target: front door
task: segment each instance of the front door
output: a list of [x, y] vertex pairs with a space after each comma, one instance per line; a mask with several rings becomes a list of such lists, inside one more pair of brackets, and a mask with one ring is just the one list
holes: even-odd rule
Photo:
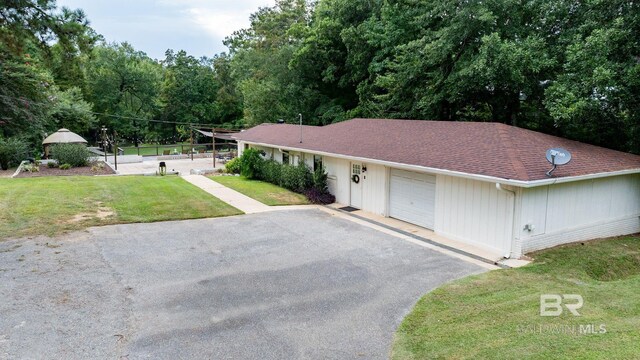
[[362, 163], [351, 163], [350, 192], [350, 206], [356, 208], [361, 209], [362, 205], [362, 182], [363, 178], [362, 173]]

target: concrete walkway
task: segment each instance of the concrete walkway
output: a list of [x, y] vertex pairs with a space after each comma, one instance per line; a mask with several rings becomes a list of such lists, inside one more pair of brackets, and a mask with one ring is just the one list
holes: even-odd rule
[[247, 214], [264, 212], [273, 210], [273, 208], [236, 191], [220, 184], [202, 175], [186, 175], [182, 177], [190, 183], [202, 189], [210, 194]]

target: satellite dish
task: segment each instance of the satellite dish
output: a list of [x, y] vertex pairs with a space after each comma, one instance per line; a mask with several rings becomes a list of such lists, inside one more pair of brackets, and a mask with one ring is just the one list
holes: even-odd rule
[[545, 174], [550, 177], [552, 172], [555, 170], [558, 165], [564, 165], [570, 162], [571, 158], [572, 158], [570, 152], [562, 148], [551, 148], [546, 151], [546, 159], [554, 166]]

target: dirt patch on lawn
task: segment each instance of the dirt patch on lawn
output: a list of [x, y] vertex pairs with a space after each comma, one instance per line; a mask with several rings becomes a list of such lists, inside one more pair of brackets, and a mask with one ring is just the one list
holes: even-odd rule
[[92, 213], [88, 212], [77, 214], [74, 217], [66, 222], [72, 224], [77, 223], [88, 220], [96, 219], [103, 220], [113, 216], [115, 216], [115, 212], [111, 209], [107, 207], [100, 206], [95, 210], [97, 211]]
[[106, 175], [115, 174], [115, 172], [108, 166], [102, 163], [102, 167], [98, 166], [94, 166], [76, 167], [65, 170], [57, 168], [50, 168], [45, 165], [39, 165], [39, 171], [35, 172], [22, 171], [15, 177], [20, 178], [38, 177], [49, 176], [85, 176]]

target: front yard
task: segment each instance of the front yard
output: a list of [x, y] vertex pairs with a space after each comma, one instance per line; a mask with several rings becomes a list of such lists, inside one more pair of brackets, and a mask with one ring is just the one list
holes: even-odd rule
[[250, 180], [240, 176], [211, 176], [210, 179], [239, 192], [258, 201], [270, 206], [287, 205], [297, 205], [310, 204], [304, 195], [293, 192], [270, 183], [257, 180]]
[[[594, 359], [598, 358], [619, 359], [634, 359], [640, 355], [640, 236], [630, 236], [589, 242], [555, 248], [532, 254], [536, 261], [524, 268], [495, 271], [462, 279], [439, 288], [423, 297], [397, 330], [392, 354], [394, 359], [454, 358], [459, 359], [519, 359], [524, 358], [547, 359]], [[540, 317], [540, 298], [541, 294], [577, 294], [583, 296], [584, 304], [578, 311], [581, 316], [574, 316], [565, 307], [563, 314], [557, 317]]]
[[44, 234], [51, 236], [66, 231], [81, 229], [90, 226], [123, 223], [163, 221], [225, 216], [240, 214], [240, 211], [208, 194], [178, 177], [153, 177], [128, 176], [124, 177], [53, 177], [26, 179], [0, 179], [0, 239]]

